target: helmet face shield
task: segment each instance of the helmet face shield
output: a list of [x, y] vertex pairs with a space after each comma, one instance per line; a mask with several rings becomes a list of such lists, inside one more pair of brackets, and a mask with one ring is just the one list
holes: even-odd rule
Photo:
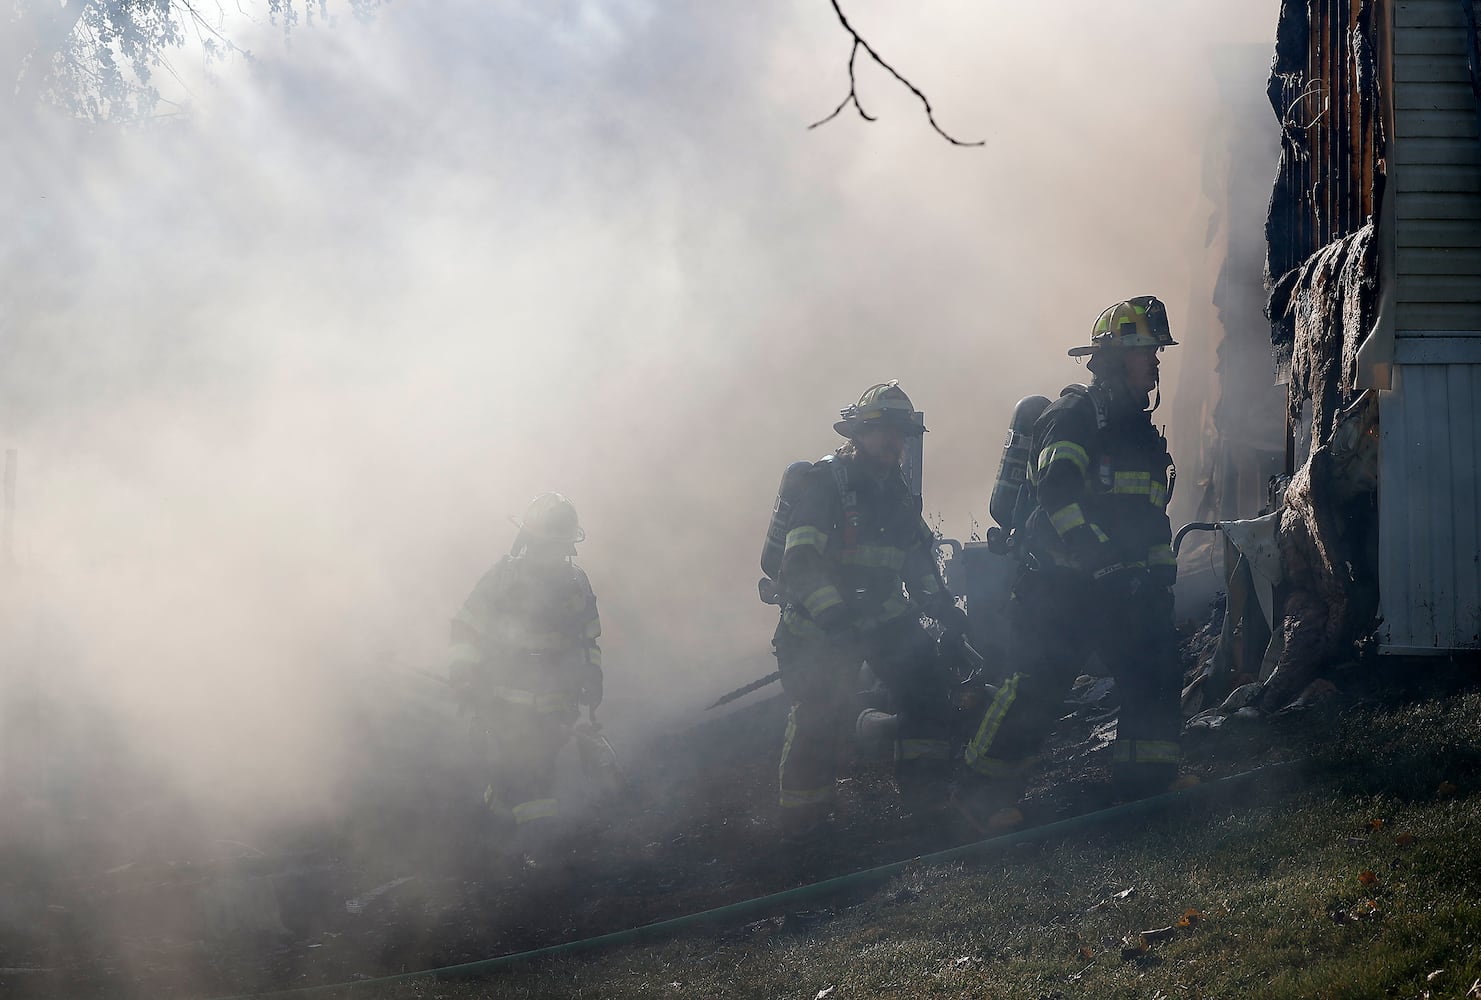
[[922, 435], [926, 429], [905, 392], [893, 380], [870, 387], [864, 392], [856, 403], [840, 410], [841, 419], [834, 424], [835, 431], [845, 437], [853, 438], [860, 430], [870, 427], [896, 427], [908, 435]]
[[574, 545], [586, 537], [580, 525], [576, 510], [572, 502], [561, 493], [547, 492], [535, 497], [529, 505], [523, 518], [514, 521], [527, 538], [554, 545], [568, 546], [574, 554]]
[[1089, 355], [1101, 350], [1123, 348], [1176, 346], [1177, 342], [1172, 338], [1165, 305], [1154, 296], [1139, 296], [1115, 304], [1102, 311], [1094, 323], [1089, 345], [1069, 349], [1068, 355], [1074, 357]]

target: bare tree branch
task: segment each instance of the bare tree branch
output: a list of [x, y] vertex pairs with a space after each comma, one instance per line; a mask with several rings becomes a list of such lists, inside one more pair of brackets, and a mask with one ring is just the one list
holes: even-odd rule
[[871, 116], [863, 108], [858, 99], [855, 72], [855, 62], [861, 48], [874, 62], [884, 69], [919, 99], [924, 108], [930, 125], [936, 132], [953, 145], [967, 147], [985, 145], [985, 141], [972, 142], [960, 140], [945, 131], [935, 120], [932, 107], [925, 94], [881, 57], [867, 41], [849, 23], [837, 0], [830, 0], [839, 22], [852, 38], [853, 42], [848, 64], [849, 81], [850, 85], [848, 94], [830, 114], [808, 126], [811, 130], [835, 118], [852, 102], [862, 119], [871, 122], [877, 120], [877, 116]]

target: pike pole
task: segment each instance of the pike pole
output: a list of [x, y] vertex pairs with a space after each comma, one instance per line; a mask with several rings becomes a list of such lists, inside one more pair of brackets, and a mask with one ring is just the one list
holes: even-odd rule
[[724, 695], [708, 706], [705, 710], [710, 710], [727, 704], [780, 679], [781, 675], [780, 671], [775, 671], [770, 674]]

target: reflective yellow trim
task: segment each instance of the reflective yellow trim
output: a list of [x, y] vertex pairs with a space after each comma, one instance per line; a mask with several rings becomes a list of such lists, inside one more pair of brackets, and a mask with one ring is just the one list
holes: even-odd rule
[[1018, 683], [1022, 675], [1014, 673], [998, 690], [984, 715], [977, 731], [964, 750], [964, 760], [968, 767], [990, 777], [996, 776], [980, 768], [985, 767], [991, 768], [991, 762], [987, 756], [997, 732], [1002, 724], [1009, 709], [1016, 699]]
[[857, 546], [840, 554], [838, 562], [842, 565], [889, 569], [897, 572], [903, 567], [906, 560], [906, 551], [894, 546], [866, 545]]
[[1151, 485], [1148, 496], [1151, 504], [1159, 509], [1165, 508], [1168, 502], [1168, 494], [1166, 485], [1159, 481], [1154, 480]]
[[1162, 543], [1148, 547], [1147, 566], [1169, 566], [1177, 564], [1170, 544]]
[[1098, 542], [1104, 543], [1110, 541], [1109, 536], [1105, 534], [1103, 530], [1096, 524], [1092, 522], [1089, 526]]
[[803, 525], [792, 529], [787, 533], [784, 549], [784, 554], [796, 548], [808, 546], [816, 548], [820, 553], [825, 552], [828, 538], [827, 534], [816, 527]]
[[480, 689], [480, 693], [488, 698], [523, 707], [534, 708], [540, 715], [571, 710], [574, 706], [570, 700], [564, 693], [551, 693], [541, 694], [500, 685]]
[[1154, 740], [1118, 740], [1114, 742], [1112, 749], [1112, 762], [1123, 764], [1175, 764], [1181, 761], [1180, 745], [1176, 741]]
[[1072, 503], [1049, 514], [1049, 520], [1058, 535], [1062, 537], [1075, 528], [1082, 526], [1086, 523], [1082, 508], [1078, 503]]
[[949, 745], [945, 740], [933, 739], [903, 739], [896, 742], [896, 761], [927, 760], [946, 760], [949, 756]]
[[797, 706], [794, 704], [789, 712], [781, 758], [778, 768], [778, 777], [780, 793], [780, 805], [785, 808], [792, 808], [826, 803], [831, 801], [833, 796], [833, 783], [821, 788], [799, 789], [786, 787], [786, 768], [791, 755], [796, 733], [796, 718]]
[[1018, 760], [1008, 760], [990, 757], [978, 757], [971, 765], [973, 772], [989, 779], [1021, 779], [1038, 764], [1038, 757], [1029, 757]]
[[912, 609], [902, 594], [895, 594], [885, 600], [877, 614], [870, 616], [863, 616], [860, 624], [880, 624], [891, 621]]
[[511, 809], [517, 826], [537, 820], [553, 818], [559, 816], [559, 809], [558, 800], [554, 798], [542, 798], [518, 804]]
[[1149, 495], [1152, 487], [1152, 478], [1150, 472], [1142, 471], [1116, 471], [1113, 476], [1112, 493], [1123, 495]]
[[782, 789], [780, 795], [780, 805], [784, 808], [793, 808], [827, 804], [833, 800], [833, 789], [829, 788], [800, 790]]
[[1054, 462], [1064, 460], [1075, 466], [1083, 475], [1087, 473], [1090, 465], [1088, 454], [1082, 446], [1072, 441], [1063, 440], [1051, 443], [1041, 450], [1036, 465], [1041, 474], [1049, 469]]
[[804, 598], [802, 603], [807, 612], [811, 617], [816, 618], [833, 607], [844, 604], [842, 598], [836, 586], [830, 583], [815, 590]]
[[589, 646], [585, 652], [585, 661], [588, 665], [596, 667], [601, 667], [602, 663], [602, 656], [600, 648], [595, 646]]
[[594, 617], [590, 622], [588, 622], [584, 631], [584, 637], [591, 641], [601, 636], [601, 628], [599, 619]]
[[[857, 627], [866, 629], [892, 621], [908, 613], [917, 611], [902, 594], [887, 597], [874, 614], [863, 614], [855, 613], [852, 620]], [[800, 610], [789, 606], [782, 616], [789, 631], [797, 637], [809, 640], [823, 640], [826, 634], [816, 625], [814, 621]]]

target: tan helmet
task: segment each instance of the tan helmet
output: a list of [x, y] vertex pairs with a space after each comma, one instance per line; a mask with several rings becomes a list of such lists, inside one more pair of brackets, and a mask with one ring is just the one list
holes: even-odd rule
[[859, 430], [872, 426], [887, 426], [898, 427], [911, 434], [920, 434], [926, 431], [909, 398], [895, 380], [872, 386], [862, 394], [857, 402], [840, 410], [841, 419], [834, 424], [835, 431], [845, 437], [852, 438]]
[[1095, 321], [1089, 345], [1069, 349], [1068, 355], [1074, 357], [1089, 355], [1104, 349], [1177, 346], [1172, 338], [1164, 304], [1154, 296], [1138, 296], [1118, 303], [1103, 310]]
[[585, 534], [580, 525], [575, 507], [567, 497], [557, 492], [546, 492], [535, 497], [528, 506], [523, 519], [513, 519], [525, 537], [551, 543], [571, 546], [573, 552], [575, 543], [584, 540]]

